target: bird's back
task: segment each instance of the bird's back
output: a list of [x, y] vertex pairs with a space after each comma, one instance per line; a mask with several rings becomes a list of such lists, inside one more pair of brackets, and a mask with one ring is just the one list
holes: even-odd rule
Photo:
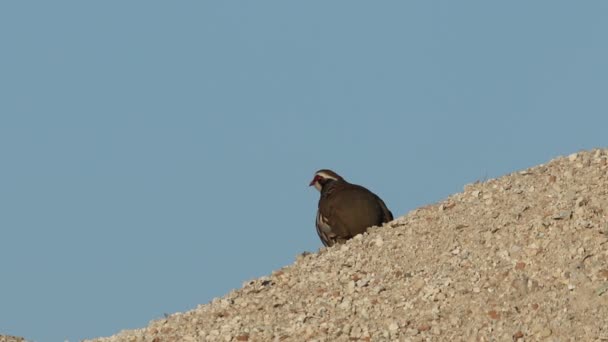
[[335, 234], [347, 239], [364, 232], [371, 226], [378, 226], [393, 219], [392, 214], [381, 199], [369, 190], [361, 186], [344, 182], [336, 182], [323, 194], [319, 204], [319, 209], [323, 216], [327, 217]]

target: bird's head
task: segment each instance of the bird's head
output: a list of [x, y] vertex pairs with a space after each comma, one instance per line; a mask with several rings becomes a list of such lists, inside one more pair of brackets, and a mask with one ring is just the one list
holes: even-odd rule
[[329, 182], [338, 180], [345, 181], [342, 177], [336, 173], [327, 169], [323, 169], [316, 172], [312, 180], [308, 186], [313, 186], [319, 191], [321, 191], [322, 187]]

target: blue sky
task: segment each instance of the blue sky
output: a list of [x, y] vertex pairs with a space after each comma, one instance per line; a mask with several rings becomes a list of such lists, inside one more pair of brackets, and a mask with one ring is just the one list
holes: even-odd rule
[[58, 341], [110, 335], [122, 329], [142, 327], [166, 313], [189, 310], [254, 278], [293, 262], [298, 253], [321, 247], [313, 225], [318, 193], [307, 186], [317, 168], [329, 168], [379, 194], [396, 216], [454, 193], [475, 180], [495, 177], [580, 150], [605, 146], [608, 123], [608, 2], [527, 1], [505, 2], [469, 1], [330, 1], [187, 2], [127, 1], [84, 2], [80, 1], [14, 2], [0, 3], [0, 220], [1, 242], [0, 333], [20, 335], [38, 341]]

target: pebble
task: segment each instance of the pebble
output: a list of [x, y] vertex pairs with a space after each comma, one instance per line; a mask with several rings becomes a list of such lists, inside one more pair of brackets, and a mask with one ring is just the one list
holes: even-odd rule
[[378, 238], [374, 239], [374, 242], [376, 246], [381, 247], [384, 245], [384, 242], [382, 238], [380, 237], [376, 237]]
[[552, 335], [552, 330], [551, 329], [547, 327], [544, 327], [539, 331], [538, 336], [542, 338], [546, 338]]
[[552, 216], [554, 217], [551, 217], [555, 220], [562, 220], [571, 218], [572, 214], [572, 211], [568, 210], [563, 210]]

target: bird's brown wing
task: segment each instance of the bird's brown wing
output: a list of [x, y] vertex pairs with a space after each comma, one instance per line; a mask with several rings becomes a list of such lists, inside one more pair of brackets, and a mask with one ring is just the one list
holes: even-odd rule
[[382, 200], [376, 195], [367, 189], [361, 186], [344, 182], [332, 182], [323, 191], [320, 197], [316, 223], [317, 233], [325, 246], [331, 246], [336, 243], [343, 242], [355, 236], [364, 232], [371, 226], [379, 226], [393, 219], [393, 215]]
[[351, 184], [343, 184], [328, 195], [320, 202], [319, 209], [322, 216], [326, 218], [328, 224], [331, 228], [332, 233], [339, 238], [348, 239], [358, 234], [365, 232], [370, 226], [381, 225], [384, 221], [385, 214], [381, 203], [375, 195], [363, 187]]
[[323, 200], [325, 201], [320, 201], [318, 210], [316, 223], [317, 233], [325, 246], [331, 246], [338, 242], [343, 241], [351, 237], [351, 235], [348, 230], [348, 225], [342, 221], [342, 215], [340, 212], [336, 210], [335, 202], [331, 200]]
[[358, 192], [365, 196], [365, 200], [369, 205], [370, 211], [373, 207], [374, 214], [381, 213], [381, 217], [380, 221], [375, 223], [375, 225], [380, 225], [387, 222], [392, 221], [394, 218], [392, 213], [381, 198], [363, 186], [351, 184], [354, 190], [356, 188]]

